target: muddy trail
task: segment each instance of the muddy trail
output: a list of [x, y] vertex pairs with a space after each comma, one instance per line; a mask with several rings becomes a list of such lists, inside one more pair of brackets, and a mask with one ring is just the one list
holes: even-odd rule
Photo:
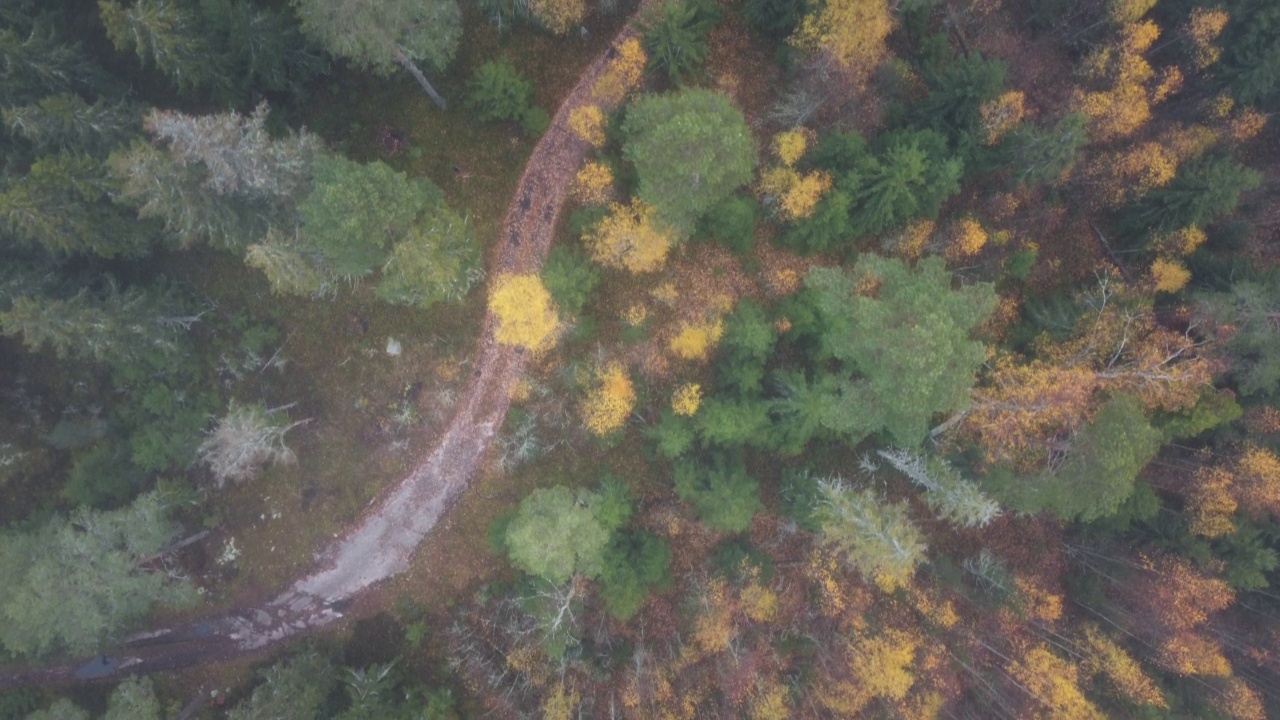
[[[337, 622], [360, 593], [406, 570], [417, 546], [460, 496], [480, 467], [508, 411], [510, 386], [524, 373], [523, 351], [493, 342], [494, 318], [487, 313], [476, 351], [473, 371], [445, 429], [419, 465], [370, 504], [357, 522], [319, 553], [311, 571], [265, 602], [136, 634], [103, 655], [55, 666], [0, 669], [0, 688], [115, 678], [222, 661], [253, 653]], [[537, 271], [548, 252], [559, 215], [576, 172], [590, 147], [569, 128], [569, 114], [576, 106], [593, 103], [592, 89], [623, 41], [635, 34], [629, 23], [615, 37], [609, 48], [591, 63], [562, 102], [548, 130], [535, 146], [511, 201], [491, 255], [490, 276]]]

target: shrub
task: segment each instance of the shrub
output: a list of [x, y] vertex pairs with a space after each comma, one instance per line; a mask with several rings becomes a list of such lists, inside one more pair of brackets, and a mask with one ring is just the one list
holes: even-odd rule
[[533, 88], [508, 61], [488, 61], [477, 69], [468, 84], [469, 95], [466, 103], [468, 108], [473, 111], [478, 119], [484, 122], [521, 119], [530, 107]]

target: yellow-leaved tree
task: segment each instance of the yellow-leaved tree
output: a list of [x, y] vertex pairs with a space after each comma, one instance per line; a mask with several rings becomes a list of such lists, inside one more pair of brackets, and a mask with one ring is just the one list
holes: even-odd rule
[[592, 87], [591, 95], [595, 100], [610, 105], [620, 102], [629, 92], [638, 86], [647, 64], [647, 56], [639, 40], [633, 37], [623, 42], [617, 49], [617, 54]]
[[489, 309], [497, 320], [494, 335], [496, 342], [536, 351], [548, 348], [553, 344], [559, 321], [557, 310], [549, 293], [538, 276], [532, 273], [499, 275], [495, 281], [489, 297]]
[[700, 384], [694, 383], [686, 383], [677, 388], [672, 397], [672, 409], [675, 414], [686, 417], [695, 415], [701, 403], [702, 397]]
[[827, 53], [843, 67], [863, 77], [869, 75], [887, 51], [886, 40], [894, 25], [887, 0], [821, 0], [803, 20], [790, 39], [790, 43], [801, 49]]
[[1069, 718], [1073, 720], [1104, 720], [1105, 716], [1089, 701], [1079, 687], [1079, 671], [1075, 665], [1056, 656], [1045, 645], [1038, 645], [1025, 652], [1020, 660], [1011, 662], [1007, 668], [1009, 675], [1016, 680], [1039, 707], [1032, 717]]
[[628, 375], [620, 363], [612, 362], [597, 371], [594, 385], [583, 402], [581, 408], [584, 424], [591, 433], [602, 437], [622, 427], [631, 411], [636, 399], [635, 391]]
[[865, 635], [847, 645], [848, 664], [823, 682], [818, 691], [818, 700], [829, 710], [839, 717], [855, 717], [874, 699], [903, 700], [916, 680], [913, 670], [919, 638], [912, 633], [892, 628], [877, 635]]
[[600, 147], [605, 143], [604, 127], [605, 117], [599, 106], [589, 104], [575, 107], [570, 112], [568, 121], [571, 130], [579, 137], [595, 147]]
[[587, 8], [585, 0], [529, 0], [529, 11], [539, 23], [556, 35], [563, 35], [575, 26], [579, 25], [586, 16]]
[[607, 203], [612, 193], [613, 173], [607, 164], [589, 161], [576, 174], [572, 192], [574, 199], [585, 205], [601, 205]]
[[669, 351], [678, 358], [689, 360], [704, 360], [723, 334], [723, 323], [718, 319], [682, 323], [680, 330], [669, 342]]
[[591, 252], [593, 259], [603, 265], [627, 270], [633, 273], [653, 271], [662, 267], [672, 244], [672, 234], [660, 221], [655, 208], [638, 199], [633, 199], [630, 205], [612, 204], [610, 213], [588, 232], [584, 238]]

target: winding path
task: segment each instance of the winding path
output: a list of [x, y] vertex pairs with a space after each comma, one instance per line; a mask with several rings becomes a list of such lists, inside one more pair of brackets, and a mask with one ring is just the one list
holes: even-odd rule
[[[510, 386], [525, 371], [522, 351], [493, 342], [494, 317], [486, 315], [472, 374], [453, 416], [436, 444], [420, 464], [367, 508], [355, 525], [318, 555], [314, 569], [266, 603], [135, 635], [110, 655], [52, 668], [0, 669], [0, 688], [91, 679], [105, 679], [219, 661], [258, 651], [288, 638], [322, 628], [340, 619], [346, 606], [362, 591], [407, 569], [415, 549], [457, 499], [477, 471], [508, 411]], [[623, 41], [636, 34], [628, 22], [614, 39], [609, 49], [593, 61], [561, 104], [547, 132], [537, 143], [509, 205], [494, 252], [491, 274], [535, 272], [548, 252], [558, 217], [574, 176], [589, 147], [569, 129], [568, 118], [572, 108], [591, 102], [591, 90]]]

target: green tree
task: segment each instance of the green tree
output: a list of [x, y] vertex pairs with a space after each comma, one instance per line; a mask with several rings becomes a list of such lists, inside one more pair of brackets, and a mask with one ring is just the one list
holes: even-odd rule
[[763, 509], [758, 493], [758, 483], [748, 475], [742, 453], [714, 453], [707, 462], [685, 457], [677, 462], [674, 469], [675, 490], [680, 499], [692, 506], [702, 522], [713, 529], [728, 532], [741, 532], [748, 529], [755, 514]]
[[711, 397], [702, 401], [693, 420], [702, 443], [709, 446], [738, 447], [749, 444], [759, 444], [769, 427], [768, 405], [755, 397]]
[[915, 219], [936, 217], [943, 201], [958, 191], [964, 165], [960, 159], [950, 155], [945, 137], [933, 130], [904, 130], [886, 134], [877, 142], [877, 152], [864, 156], [851, 171], [837, 182], [837, 189], [849, 195], [852, 230], [857, 237], [877, 235], [896, 229]]
[[509, 61], [487, 61], [477, 69], [468, 84], [469, 94], [466, 105], [480, 121], [519, 120], [530, 107], [534, 87], [516, 69]]
[[820, 480], [818, 486], [820, 497], [815, 513], [823, 542], [832, 546], [844, 555], [846, 562], [882, 587], [891, 588], [907, 584], [917, 565], [924, 559], [926, 547], [923, 536], [907, 516], [905, 504], [888, 504], [881, 501], [871, 489], [854, 490], [839, 478]]
[[135, 288], [122, 291], [110, 284], [103, 294], [95, 294], [86, 289], [68, 299], [58, 299], [42, 294], [16, 297], [9, 310], [0, 312], [0, 327], [6, 335], [22, 335], [24, 343], [30, 350], [36, 351], [48, 344], [60, 358], [70, 357], [121, 364], [133, 361], [142, 353], [157, 352], [170, 357], [177, 351], [176, 333], [190, 318], [166, 316], [162, 309], [163, 300]]
[[78, 95], [66, 93], [48, 96], [33, 104], [4, 108], [3, 113], [4, 124], [13, 132], [40, 150], [64, 150], [85, 152], [98, 157], [138, 131], [141, 125], [137, 108], [123, 101], [111, 102], [101, 99], [91, 104]]
[[624, 530], [615, 534], [603, 555], [601, 572], [598, 578], [600, 595], [610, 615], [624, 621], [632, 617], [641, 607], [652, 589], [665, 587], [670, 584], [670, 547], [663, 539], [649, 532], [641, 530]]
[[159, 701], [156, 696], [151, 678], [131, 677], [118, 685], [109, 698], [107, 711], [101, 720], [160, 720], [164, 717]]
[[759, 393], [765, 372], [765, 365], [772, 353], [777, 340], [777, 331], [762, 307], [751, 300], [744, 300], [738, 304], [725, 322], [724, 335], [719, 346], [720, 356], [717, 363], [717, 376], [720, 385], [746, 395]]
[[657, 208], [666, 220], [686, 236], [691, 233], [698, 218], [737, 188], [750, 181], [756, 154], [744, 117], [724, 95], [703, 89], [690, 88], [669, 94], [643, 97], [630, 108], [623, 122], [623, 154], [635, 166], [639, 179], [638, 194], [641, 199]]
[[1050, 126], [1039, 126], [1023, 123], [1011, 130], [1001, 144], [1000, 151], [1004, 167], [1009, 169], [1016, 184], [1025, 187], [1035, 187], [1056, 184], [1073, 166], [1081, 148], [1089, 141], [1086, 131], [1088, 117], [1080, 113], [1073, 113], [1065, 116]]
[[94, 94], [107, 82], [104, 73], [85, 56], [78, 46], [65, 43], [53, 29], [54, 23], [51, 15], [36, 16], [15, 7], [11, 14], [7, 14], [0, 29], [0, 65], [6, 69], [0, 76], [0, 107], [10, 107], [34, 102], [47, 95], [63, 93], [83, 93]]
[[543, 265], [542, 276], [544, 285], [559, 309], [569, 316], [576, 316], [580, 314], [592, 292], [601, 280], [595, 266], [582, 251], [562, 244], [555, 244], [551, 249]]
[[61, 698], [45, 709], [37, 711], [26, 716], [26, 720], [90, 720], [90, 714], [67, 699]]
[[1211, 333], [1221, 343], [1230, 359], [1228, 374], [1238, 392], [1244, 395], [1274, 396], [1280, 389], [1280, 334], [1276, 330], [1276, 318], [1280, 316], [1280, 286], [1272, 279], [1263, 278], [1256, 280], [1242, 280], [1235, 283], [1226, 292], [1208, 293], [1197, 296], [1197, 314], [1209, 321], [1208, 326]]
[[331, 53], [347, 58], [358, 66], [386, 77], [398, 65], [410, 73], [439, 107], [444, 109], [445, 102], [428, 81], [417, 64], [420, 60], [435, 70], [442, 70], [455, 55], [461, 33], [461, 12], [456, 0], [292, 0], [301, 20], [303, 30]]
[[1180, 167], [1174, 180], [1164, 186], [1150, 190], [1138, 203], [1121, 210], [1119, 221], [1120, 230], [1131, 237], [1146, 238], [1159, 233], [1165, 233], [1192, 227], [1205, 227], [1214, 220], [1235, 210], [1243, 193], [1256, 189], [1261, 184], [1262, 174], [1244, 166], [1225, 155], [1207, 155], [1196, 159]]
[[193, 601], [194, 593], [188, 582], [171, 579], [166, 573], [144, 569], [141, 563], [166, 547], [176, 536], [177, 527], [167, 518], [167, 503], [157, 493], [148, 493], [124, 509], [111, 511], [76, 510], [69, 518], [55, 517], [33, 530], [25, 532], [8, 531], [0, 536], [0, 569], [7, 580], [0, 589], [0, 644], [15, 655], [40, 656], [57, 650], [86, 655], [140, 621], [155, 603], [174, 605]]
[[913, 120], [920, 126], [931, 127], [943, 133], [962, 156], [971, 157], [983, 144], [982, 120], [979, 109], [982, 104], [999, 96], [1004, 86], [1006, 71], [1005, 63], [998, 59], [986, 59], [976, 52], [949, 58], [940, 63], [925, 63], [922, 73], [930, 90], [929, 94], [913, 107]]
[[721, 11], [712, 0], [667, 0], [662, 5], [644, 13], [639, 28], [642, 34], [642, 44], [648, 56], [650, 71], [665, 73], [669, 81], [680, 85], [705, 62], [708, 50], [706, 35], [720, 20]]
[[[314, 163], [312, 190], [298, 208], [304, 238], [323, 255], [329, 267], [337, 274], [356, 277], [366, 274], [386, 261], [390, 247], [398, 243], [419, 243], [425, 240], [428, 228], [418, 226], [420, 220], [429, 220], [442, 201], [442, 192], [425, 178], [411, 180], [380, 161], [362, 164], [337, 156], [322, 156]], [[415, 251], [408, 245], [402, 254], [407, 256]], [[448, 230], [438, 234], [441, 239], [449, 239]], [[445, 231], [447, 223], [439, 228]]]
[[314, 652], [305, 652], [286, 660], [275, 663], [261, 674], [262, 681], [249, 697], [239, 702], [228, 714], [229, 720], [313, 720], [318, 717], [336, 681], [336, 670], [326, 658]]
[[589, 491], [574, 492], [562, 485], [535, 491], [522, 501], [515, 516], [507, 527], [505, 537], [508, 555], [513, 565], [554, 585], [562, 585], [575, 575], [594, 577], [600, 572], [604, 553], [609, 542], [612, 529], [602, 523], [599, 514], [602, 498], [600, 494]]
[[381, 280], [375, 289], [375, 295], [386, 302], [428, 308], [438, 302], [459, 302], [483, 277], [482, 259], [469, 222], [441, 203], [436, 210], [428, 212], [414, 224], [404, 238], [394, 244], [389, 258], [383, 267]]
[[[911, 448], [924, 440], [932, 416], [966, 408], [976, 372], [986, 357], [983, 344], [969, 339], [969, 333], [994, 308], [996, 297], [991, 284], [974, 284], [953, 291], [950, 277], [941, 258], [922, 259], [913, 270], [899, 260], [866, 255], [852, 274], [836, 268], [813, 268], [805, 278], [805, 287], [811, 290], [821, 333], [817, 359], [830, 358], [838, 360], [844, 374], [839, 385], [840, 396], [859, 417], [849, 424], [857, 430], [882, 429], [895, 444]], [[857, 292], [858, 287], [875, 287], [873, 294]], [[852, 443], [862, 439], [855, 433], [846, 437]]]
[[116, 0], [99, 0], [101, 20], [108, 37], [119, 51], [133, 50], [144, 63], [152, 63], [183, 89], [230, 82], [224, 73], [225, 59], [216, 56], [203, 29], [195, 6], [164, 0], [136, 0], [127, 8]]

